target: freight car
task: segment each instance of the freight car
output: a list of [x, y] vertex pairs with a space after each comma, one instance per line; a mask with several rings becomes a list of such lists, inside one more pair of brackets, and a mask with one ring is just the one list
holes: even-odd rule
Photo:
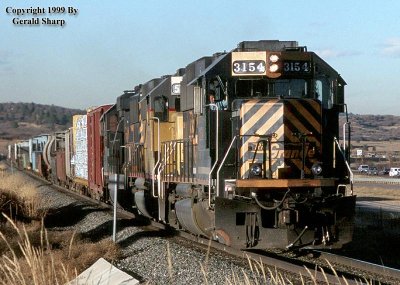
[[87, 156], [88, 164], [88, 191], [91, 197], [98, 200], [105, 200], [104, 184], [103, 180], [104, 176], [103, 171], [103, 157], [104, 153], [103, 138], [103, 131], [100, 124], [100, 120], [104, 113], [108, 111], [113, 105], [103, 105], [92, 109], [87, 112], [87, 148], [88, 152]]
[[[345, 81], [335, 70], [316, 54], [294, 41], [263, 41], [242, 42], [230, 52], [225, 52], [203, 57], [178, 70], [175, 74], [152, 79], [119, 96], [115, 105], [108, 105], [95, 109], [93, 117], [90, 113], [74, 120], [74, 126], [64, 138], [64, 148], [68, 146], [70, 154], [65, 166], [73, 175], [66, 174], [67, 186], [77, 188], [77, 180], [83, 192], [97, 199], [108, 200], [116, 190], [119, 204], [129, 209], [178, 229], [186, 230], [196, 235], [204, 236], [236, 248], [338, 248], [352, 240], [355, 206], [355, 197], [352, 190], [352, 173], [349, 167], [350, 123], [339, 127], [339, 115], [347, 112], [344, 95]], [[339, 143], [339, 129], [343, 129], [343, 140]], [[63, 155], [52, 155], [61, 160]]]
[[50, 182], [66, 187], [86, 195], [89, 195], [88, 186], [88, 158], [87, 121], [87, 114], [83, 115], [74, 115], [72, 119], [73, 123], [71, 128], [62, 132], [58, 132], [48, 135], [48, 139], [43, 149], [40, 153], [41, 156], [46, 165], [43, 171], [43, 177], [47, 178]]
[[97, 107], [88, 109], [86, 115], [77, 115], [73, 116], [73, 127], [63, 132], [53, 134], [48, 145], [48, 151], [44, 152], [44, 157], [49, 161], [50, 166], [48, 171], [51, 175], [51, 182], [67, 187], [98, 200], [105, 200], [103, 177], [103, 147], [102, 130], [100, 124], [100, 117], [113, 105], [102, 105]]
[[9, 146], [9, 152], [8, 156], [18, 168], [27, 169], [33, 172], [42, 177], [47, 177], [47, 173], [48, 163], [43, 156], [43, 153], [47, 144], [49, 140], [50, 135], [46, 134], [41, 134], [43, 135], [36, 136], [27, 140], [17, 142], [13, 146]]

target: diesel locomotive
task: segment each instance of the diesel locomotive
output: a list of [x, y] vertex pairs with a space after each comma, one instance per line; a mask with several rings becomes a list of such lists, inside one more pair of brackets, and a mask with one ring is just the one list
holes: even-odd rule
[[[105, 105], [89, 110], [86, 116], [87, 148], [73, 146], [75, 128], [48, 138], [50, 160], [64, 157], [62, 162], [47, 164], [53, 181], [59, 183], [57, 168], [63, 166], [70, 172], [61, 176], [68, 187], [75, 188], [97, 199], [108, 201], [117, 193], [119, 204], [144, 216], [236, 248], [338, 248], [351, 241], [355, 209], [355, 197], [352, 190], [352, 173], [349, 166], [350, 124], [339, 125], [339, 116], [347, 113], [344, 95], [345, 80], [335, 70], [315, 53], [293, 41], [242, 41], [231, 51], [203, 57], [178, 70], [175, 74], [152, 79], [120, 95], [114, 105]], [[76, 183], [78, 177], [72, 173], [78, 162], [76, 151], [83, 151], [78, 160], [87, 162], [86, 182]]]

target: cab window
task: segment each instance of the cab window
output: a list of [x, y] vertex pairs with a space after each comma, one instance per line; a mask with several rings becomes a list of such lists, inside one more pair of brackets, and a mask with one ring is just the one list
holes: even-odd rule
[[168, 121], [168, 102], [166, 97], [164, 96], [158, 96], [160, 97], [156, 97], [154, 101], [154, 108], [155, 116], [164, 122]]
[[333, 83], [330, 79], [326, 78], [315, 79], [315, 95], [316, 99], [319, 99], [322, 103], [323, 108], [328, 109], [332, 109], [334, 101], [334, 92]]
[[285, 79], [271, 80], [262, 79], [258, 80], [239, 80], [236, 82], [235, 89], [237, 97], [279, 97], [306, 98], [310, 97], [309, 87], [310, 85], [308, 81], [303, 79]]
[[291, 97], [300, 98], [308, 98], [308, 94], [307, 81], [303, 79], [288, 79], [286, 80], [277, 80], [274, 85], [274, 92], [275, 96]]

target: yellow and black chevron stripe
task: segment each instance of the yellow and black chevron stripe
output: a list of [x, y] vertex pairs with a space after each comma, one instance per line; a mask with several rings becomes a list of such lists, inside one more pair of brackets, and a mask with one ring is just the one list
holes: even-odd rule
[[[305, 165], [305, 173], [309, 175], [311, 166], [316, 161], [317, 153], [321, 151], [321, 116], [320, 105], [317, 101], [309, 99], [274, 99], [272, 100], [252, 100], [244, 101], [240, 109], [240, 159], [241, 163], [240, 172], [241, 179], [246, 179], [249, 175], [249, 168], [254, 156], [257, 144], [260, 140], [267, 139], [262, 136], [274, 134], [271, 140], [271, 166], [272, 178], [299, 178], [301, 167], [302, 169], [302, 146], [301, 139], [295, 134], [303, 134], [308, 136], [305, 145], [306, 162]], [[263, 163], [263, 152], [259, 145], [257, 153], [254, 160], [255, 163]], [[284, 168], [288, 170], [284, 172], [290, 177], [279, 177], [279, 170]], [[265, 165], [269, 165], [266, 161]]]
[[[284, 127], [283, 122], [283, 117], [284, 105], [277, 100], [271, 100], [266, 102], [265, 100], [250, 100], [243, 103], [240, 110], [240, 120], [241, 124], [240, 131], [240, 136], [241, 140], [240, 147], [240, 162], [241, 160], [240, 174], [242, 179], [248, 178], [249, 167], [254, 155], [257, 142], [264, 139], [262, 136], [274, 134], [271, 142], [272, 146], [272, 175], [277, 177], [277, 169], [282, 166], [284, 162], [283, 158], [279, 154], [283, 148]], [[256, 163], [262, 163], [262, 149], [259, 148], [254, 161]]]
[[287, 99], [285, 102], [284, 120], [285, 130], [285, 167], [288, 167], [293, 175], [297, 178], [302, 168], [302, 143], [300, 138], [296, 134], [306, 135], [306, 138], [304, 146], [305, 160], [305, 166], [304, 170], [306, 175], [311, 173], [311, 166], [318, 161], [319, 156], [322, 152], [321, 145], [321, 106], [318, 101], [310, 99]]

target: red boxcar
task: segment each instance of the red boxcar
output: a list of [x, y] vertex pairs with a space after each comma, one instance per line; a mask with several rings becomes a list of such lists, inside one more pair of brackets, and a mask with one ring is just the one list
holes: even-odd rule
[[88, 181], [89, 191], [94, 198], [99, 199], [103, 198], [103, 179], [102, 175], [103, 167], [103, 140], [100, 122], [100, 119], [104, 112], [105, 112], [113, 106], [111, 105], [103, 105], [90, 110], [87, 113], [87, 125], [88, 147]]
[[56, 173], [58, 181], [63, 185], [65, 185], [66, 181], [66, 168], [65, 153], [65, 149], [61, 149], [56, 152]]

